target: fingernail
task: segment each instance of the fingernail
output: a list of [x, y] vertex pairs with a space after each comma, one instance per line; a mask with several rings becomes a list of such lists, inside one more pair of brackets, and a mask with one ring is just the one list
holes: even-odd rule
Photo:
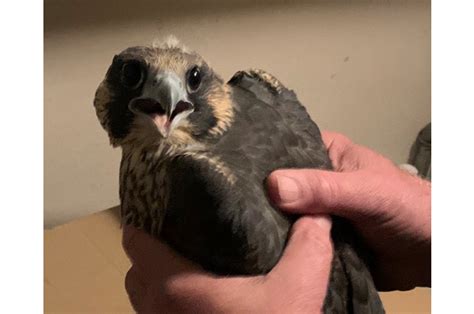
[[317, 215], [314, 220], [319, 226], [325, 230], [331, 230], [332, 220], [329, 215]]
[[278, 200], [277, 200], [279, 204], [287, 204], [292, 203], [296, 201], [301, 198], [301, 190], [298, 182], [293, 178], [281, 175], [277, 177], [277, 192]]

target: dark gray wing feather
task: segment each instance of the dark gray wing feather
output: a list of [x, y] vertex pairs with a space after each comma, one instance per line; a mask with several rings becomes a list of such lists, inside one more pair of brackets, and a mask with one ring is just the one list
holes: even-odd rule
[[[206, 269], [219, 274], [248, 275], [267, 273], [276, 264], [284, 249], [291, 224], [295, 217], [286, 216], [272, 206], [266, 194], [263, 182], [272, 171], [282, 168], [312, 168], [331, 169], [331, 164], [319, 130], [295, 95], [269, 74], [262, 71], [237, 72], [228, 84], [231, 89], [235, 114], [233, 124], [218, 141], [209, 146], [209, 151], [203, 152], [206, 158], [194, 158], [190, 156], [178, 156], [166, 164], [166, 172], [170, 174], [170, 191], [161, 236], [183, 255], [199, 263]], [[324, 313], [383, 313], [383, 308], [365, 263], [352, 240], [355, 237], [349, 224], [335, 217], [332, 232], [335, 252], [328, 291], [324, 307]], [[225, 168], [227, 172], [216, 171], [216, 163]]]
[[[262, 71], [238, 72], [231, 80], [230, 84], [255, 95], [255, 97], [274, 109], [272, 110], [250, 102], [237, 102], [247, 114], [253, 116], [245, 118], [256, 124], [254, 131], [268, 136], [271, 129], [266, 123], [272, 123], [277, 125], [277, 133], [271, 135], [279, 143], [273, 143], [272, 155], [263, 160], [272, 168], [265, 171], [273, 170], [277, 168], [303, 168], [308, 167], [326, 169], [332, 169], [330, 161], [319, 130], [308, 114], [306, 110], [299, 102], [294, 92], [284, 87], [279, 81], [269, 74]], [[334, 217], [332, 233], [335, 251], [327, 297], [325, 301], [324, 309], [325, 313], [384, 313], [384, 309], [363, 256], [362, 246], [356, 241], [356, 237], [350, 225], [339, 218]], [[280, 116], [283, 121], [280, 126]], [[260, 125], [261, 130], [256, 129]], [[259, 147], [258, 142], [255, 147]]]

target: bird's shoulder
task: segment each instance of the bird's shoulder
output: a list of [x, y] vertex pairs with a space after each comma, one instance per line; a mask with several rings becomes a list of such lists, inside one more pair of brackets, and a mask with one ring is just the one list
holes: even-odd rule
[[[260, 69], [249, 69], [236, 72], [233, 76], [229, 81], [229, 85], [234, 85], [247, 86], [250, 88], [260, 85], [266, 88], [270, 92], [276, 94], [282, 93], [286, 88], [275, 76], [268, 72], [264, 70]], [[254, 84], [259, 83], [261, 84]]]
[[277, 78], [269, 72], [259, 69], [249, 69], [251, 70], [239, 71], [229, 80], [228, 84], [233, 90], [233, 96], [234, 104], [240, 111], [250, 111], [254, 114], [260, 112], [270, 117], [275, 114], [282, 118], [285, 122], [290, 124], [295, 123], [302, 124], [305, 128], [308, 127], [312, 128], [316, 124], [311, 119], [307, 112], [306, 108], [300, 103], [295, 92], [287, 87]]
[[239, 147], [245, 150], [246, 155], [250, 155], [266, 161], [278, 157], [287, 162], [279, 162], [274, 166], [290, 166], [294, 167], [303, 166], [320, 166], [329, 167], [329, 160], [322, 140], [320, 131], [317, 125], [311, 118], [306, 109], [297, 98], [296, 94], [273, 75], [263, 70], [238, 71], [228, 83], [233, 89], [233, 101], [236, 112], [233, 131], [228, 134], [222, 142], [227, 147]]
[[283, 83], [272, 74], [262, 69], [250, 69], [236, 72], [228, 82], [229, 85], [233, 87], [237, 87], [253, 93], [256, 97], [267, 103], [269, 103], [276, 98], [283, 96], [289, 96], [296, 99], [294, 92], [285, 87]]

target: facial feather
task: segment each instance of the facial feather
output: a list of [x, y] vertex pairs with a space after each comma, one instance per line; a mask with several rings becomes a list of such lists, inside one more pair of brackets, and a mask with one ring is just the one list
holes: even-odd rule
[[[224, 82], [208, 65], [201, 56], [179, 44], [174, 38], [158, 45], [139, 47], [133, 47], [126, 49], [116, 56], [108, 70], [105, 78], [97, 89], [94, 104], [99, 121], [108, 133], [112, 146], [135, 145], [153, 145], [159, 143], [182, 146], [211, 141], [222, 135], [231, 125], [233, 118], [233, 110], [230, 91]], [[177, 119], [168, 112], [168, 117], [160, 118], [160, 124], [156, 124], [156, 114], [161, 117], [166, 110], [174, 109], [178, 104], [169, 104], [171, 109], [165, 108], [156, 109], [157, 113], [150, 112], [149, 105], [166, 107], [168, 104], [162, 104], [162, 99], [157, 99], [155, 104], [147, 105], [146, 112], [134, 112], [130, 109], [130, 105], [135, 99], [146, 98], [148, 102], [151, 95], [159, 95], [166, 93], [157, 78], [172, 75], [174, 85], [169, 88], [178, 88], [181, 100], [189, 104], [186, 109], [192, 108], [183, 119]], [[195, 91], [190, 88], [190, 73], [193, 69], [197, 69], [200, 76], [200, 85]], [[134, 66], [139, 68], [134, 73], [124, 76], [124, 70], [132, 61]], [[126, 84], [137, 75], [141, 75], [141, 80], [137, 80], [137, 85], [131, 87]], [[163, 134], [163, 129], [169, 130], [169, 134]]]

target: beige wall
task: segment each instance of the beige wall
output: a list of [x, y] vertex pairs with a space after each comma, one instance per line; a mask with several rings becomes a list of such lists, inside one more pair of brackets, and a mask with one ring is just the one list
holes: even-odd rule
[[329, 3], [297, 2], [290, 5], [287, 1], [228, 1], [225, 8], [216, 1], [139, 1], [45, 0], [45, 224], [50, 226], [118, 204], [118, 171], [120, 152], [110, 147], [105, 133], [98, 124], [92, 105], [93, 95], [115, 53], [129, 46], [149, 43], [156, 37], [174, 34], [189, 46], [199, 51], [224, 78], [229, 78], [235, 71], [251, 67], [263, 68], [271, 72], [296, 91], [314, 119], [322, 128], [336, 130], [347, 134], [355, 140], [379, 151], [398, 163], [405, 161], [411, 144], [418, 130], [430, 121], [430, 62], [430, 1], [336, 1]]

